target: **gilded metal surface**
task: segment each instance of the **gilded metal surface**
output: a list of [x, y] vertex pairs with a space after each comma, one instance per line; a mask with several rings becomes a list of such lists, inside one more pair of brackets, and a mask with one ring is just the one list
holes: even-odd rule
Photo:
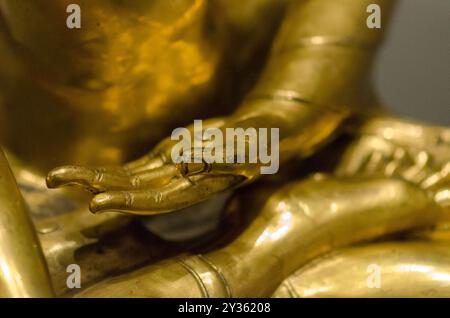
[[285, 1], [264, 1], [250, 3], [242, 10], [240, 1], [181, 0], [173, 3], [162, 0], [152, 1], [82, 1], [83, 27], [79, 30], [68, 29], [65, 25], [69, 0], [50, 1], [46, 0], [1, 0], [0, 4], [2, 20], [0, 42], [7, 50], [2, 50], [1, 69], [2, 95], [1, 140], [4, 145], [24, 160], [33, 159], [33, 165], [42, 174], [61, 164], [100, 165], [120, 164], [147, 152], [176, 127], [191, 123], [192, 119], [225, 114], [231, 110], [251, 83], [260, 64], [255, 54], [268, 46], [278, 23]]
[[[382, 39], [382, 31], [365, 28], [356, 28], [354, 24], [364, 25], [366, 18], [364, 13], [369, 1], [355, 3], [345, 0], [336, 2], [320, 1], [294, 2], [289, 8], [276, 39], [266, 65], [254, 88], [231, 115], [222, 119], [210, 120], [208, 124], [223, 129], [234, 127], [274, 128], [281, 127], [280, 154], [282, 162], [294, 156], [305, 156], [330, 139], [341, 123], [352, 114], [360, 112], [374, 104], [368, 81], [369, 67], [374, 58], [373, 50], [362, 50], [357, 47], [329, 45], [296, 45], [298, 39], [307, 39], [313, 37], [348, 37], [361, 38], [375, 45]], [[54, 169], [47, 177], [48, 187], [78, 184], [98, 194], [90, 203], [91, 212], [114, 210], [136, 214], [152, 214], [176, 210], [204, 200], [214, 193], [247, 183], [258, 177], [258, 165], [229, 165], [224, 169], [205, 171], [189, 165], [187, 171], [190, 180], [185, 179], [186, 167], [182, 169], [171, 161], [171, 149], [177, 143], [166, 138], [150, 154], [122, 167], [112, 168], [92, 168], [76, 166], [67, 166]], [[386, 15], [391, 7], [392, 1], [379, 1]], [[323, 24], [329, 18], [327, 14], [321, 15], [315, 12], [323, 12], [333, 15], [333, 23]], [[336, 23], [343, 19], [353, 22], [348, 24]], [[296, 98], [278, 98], [287, 95]]]
[[[384, 113], [372, 90], [370, 76], [376, 50], [383, 38], [395, 1], [387, 0], [271, 0], [253, 1], [231, 0], [81, 1], [83, 27], [74, 31], [65, 27], [67, 0], [0, 0], [0, 143], [5, 150], [17, 180], [17, 186], [5, 159], [0, 156], [0, 262], [0, 297], [35, 296], [122, 297], [265, 297], [320, 296], [448, 296], [448, 223], [450, 219], [450, 129], [397, 118]], [[204, 119], [203, 128], [280, 128], [280, 174], [270, 177], [260, 175], [259, 165], [248, 163], [175, 163], [170, 155], [176, 143], [168, 137], [173, 128], [191, 124], [196, 119]], [[202, 200], [211, 213], [216, 194], [235, 189], [234, 197], [225, 205], [217, 230], [175, 243], [161, 239], [172, 221], [178, 228], [191, 224]], [[383, 269], [382, 289], [364, 287], [367, 266], [375, 262]], [[366, 28], [367, 6], [378, 3], [382, 11], [382, 29]], [[81, 266], [81, 289], [71, 289], [66, 280], [71, 263]], [[372, 241], [396, 234], [405, 241], [379, 244]], [[32, 216], [38, 235], [34, 231], [28, 213]], [[19, 188], [30, 210], [22, 203]], [[365, 241], [364, 247], [349, 246]]]
[[2, 151], [0, 149], [0, 264], [0, 297], [51, 297], [53, 292], [45, 262], [39, 242], [24, 202], [18, 189], [11, 171]]
[[[314, 258], [339, 247], [407, 230], [434, 224], [441, 219], [444, 211], [419, 188], [403, 180], [384, 178], [355, 178], [349, 179], [320, 176], [291, 184], [272, 194], [260, 211], [253, 211], [258, 215], [239, 237], [225, 247], [202, 255], [215, 270], [210, 269], [211, 274], [216, 273], [233, 297], [269, 297], [285, 277]], [[88, 297], [123, 296], [158, 297], [198, 297], [207, 296], [199, 278], [204, 270], [205, 264], [197, 261], [198, 256], [193, 256], [182, 262], [175, 260], [153, 265], [133, 273], [120, 276], [104, 282], [85, 290], [81, 295]], [[182, 284], [191, 284], [189, 289], [171, 288], [174, 278]], [[257, 200], [258, 191], [247, 197], [243, 197], [241, 205], [246, 206], [249, 200]], [[217, 284], [219, 290], [224, 288], [221, 284]], [[135, 289], [139, 284], [139, 294]], [[184, 267], [186, 263], [190, 264], [189, 268]]]
[[116, 275], [143, 265], [152, 262], [171, 256], [176, 255], [180, 252], [180, 246], [165, 241], [153, 235], [147, 231], [139, 224], [127, 217], [115, 214], [104, 214], [100, 216], [95, 216], [84, 209], [74, 212], [44, 219], [36, 222], [36, 227], [56, 294], [60, 296], [73, 294], [74, 290], [70, 289], [66, 282], [68, 275], [66, 269], [69, 264], [78, 264], [81, 269], [81, 286], [86, 287], [112, 275]]
[[[397, 243], [382, 243], [350, 248], [333, 253], [314, 262], [295, 273], [280, 286], [273, 296], [282, 298], [329, 297], [443, 297], [450, 298], [450, 250], [448, 244], [443, 244], [420, 242]], [[370, 265], [380, 267], [380, 286], [368, 284], [368, 269]]]

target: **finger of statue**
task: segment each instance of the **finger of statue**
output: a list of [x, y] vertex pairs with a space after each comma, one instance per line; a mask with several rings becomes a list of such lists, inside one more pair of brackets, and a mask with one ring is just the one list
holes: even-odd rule
[[193, 205], [206, 199], [212, 194], [219, 192], [232, 186], [238, 182], [242, 181], [241, 177], [231, 176], [199, 176], [188, 179], [183, 177], [176, 178], [169, 184], [159, 190], [152, 189], [148, 190], [120, 191], [110, 191], [99, 194], [94, 197], [90, 204], [90, 210], [94, 213], [110, 211], [120, 212], [139, 215], [148, 215], [166, 213]]
[[50, 188], [55, 188], [68, 185], [78, 185], [84, 187], [93, 193], [97, 193], [105, 191], [109, 189], [119, 189], [131, 186], [130, 179], [126, 171], [120, 168], [91, 168], [79, 166], [65, 166], [54, 169], [50, 172], [46, 178], [47, 186]]
[[450, 193], [450, 162], [449, 164], [445, 166], [443, 170], [437, 172], [426, 179], [422, 182], [422, 187], [426, 188], [428, 191], [435, 192], [441, 191], [446, 192], [448, 196]]
[[167, 164], [160, 167], [153, 169], [147, 170], [131, 175], [130, 179], [132, 187], [136, 189], [152, 187], [160, 187], [165, 185], [169, 183], [173, 177], [181, 176], [179, 169], [175, 165], [171, 164]]
[[419, 184], [428, 176], [432, 173], [432, 172], [429, 166], [430, 159], [428, 154], [424, 150], [418, 153], [413, 157], [414, 163], [402, 172], [403, 177], [411, 182]]
[[413, 162], [404, 149], [400, 147], [396, 147], [393, 145], [389, 145], [389, 147], [380, 149], [373, 150], [361, 163], [360, 171], [366, 174], [371, 175], [379, 173], [388, 176], [398, 175], [400, 176], [405, 169], [405, 167], [410, 167]]
[[96, 213], [102, 211], [111, 211], [128, 212], [134, 214], [154, 214], [168, 212], [177, 208], [178, 204], [174, 200], [173, 195], [178, 191], [182, 191], [190, 187], [191, 185], [187, 179], [181, 179], [180, 182], [173, 183], [159, 190], [148, 189], [146, 190], [122, 191], [110, 191], [99, 194], [93, 198], [90, 204], [90, 208], [91, 212]]
[[447, 220], [449, 216], [448, 214], [450, 206], [450, 188], [447, 182], [447, 188], [438, 190], [435, 194], [434, 197], [435, 202], [441, 206], [442, 207], [446, 209], [444, 213], [446, 213], [445, 217]]
[[352, 159], [347, 167], [345, 171], [345, 175], [350, 176], [357, 174], [367, 174], [371, 175], [375, 173], [380, 166], [381, 162], [384, 157], [383, 154], [378, 151], [374, 150], [366, 151], [369, 149], [354, 156], [357, 158]]
[[391, 160], [388, 161], [385, 168], [385, 175], [388, 176], [392, 176], [398, 174], [398, 172], [406, 161], [406, 152], [405, 150], [401, 148], [396, 148], [392, 156]]
[[364, 171], [369, 174], [373, 174], [374, 173], [379, 172], [384, 165], [386, 161], [386, 157], [383, 153], [376, 151], [369, 156], [369, 157], [365, 164], [365, 166]]
[[337, 174], [342, 175], [353, 175], [357, 173], [365, 172], [365, 171], [373, 153], [382, 151], [387, 153], [391, 149], [390, 145], [376, 137], [372, 136], [363, 136], [350, 147], [348, 151], [344, 155], [343, 159], [340, 164], [336, 171]]
[[446, 185], [450, 188], [450, 162], [448, 163], [443, 165], [442, 169], [436, 173], [432, 174], [428, 177], [421, 183], [422, 187], [432, 190], [433, 189], [438, 189]]
[[357, 154], [352, 151], [350, 152], [353, 156], [349, 156], [347, 153], [339, 165], [336, 169], [335, 173], [338, 175], [343, 176], [350, 176], [354, 175], [358, 172], [360, 171], [361, 166], [363, 166], [363, 163], [368, 160], [369, 155], [367, 154]]
[[[175, 142], [169, 138], [165, 138], [154, 148], [152, 152], [140, 158], [130, 162], [124, 165], [124, 168], [129, 171], [133, 174], [135, 174], [149, 170], [158, 168], [171, 161], [169, 159], [172, 147]], [[224, 122], [224, 118], [215, 118], [204, 121], [202, 124], [203, 129], [213, 127], [217, 128], [223, 126]], [[186, 128], [194, 132], [194, 125], [191, 125]]]
[[184, 176], [211, 175], [229, 175], [244, 176], [249, 178], [258, 173], [260, 169], [260, 165], [255, 163], [256, 164], [242, 163], [208, 163], [204, 162], [198, 163], [190, 162], [192, 163], [182, 163], [177, 166], [180, 172]]
[[136, 173], [151, 169], [155, 169], [160, 167], [165, 164], [165, 162], [164, 157], [150, 153], [140, 158], [130, 162], [124, 165], [124, 169], [130, 172], [130, 174]]

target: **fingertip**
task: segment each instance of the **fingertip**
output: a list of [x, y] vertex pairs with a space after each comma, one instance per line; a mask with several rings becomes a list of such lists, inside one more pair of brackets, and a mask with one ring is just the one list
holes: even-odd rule
[[71, 166], [64, 166], [58, 167], [50, 171], [46, 177], [46, 181], [47, 187], [52, 188], [57, 188], [62, 186], [75, 184], [85, 186], [90, 186], [89, 180], [92, 179], [93, 173], [91, 169], [85, 167], [79, 166], [69, 165]]
[[61, 186], [65, 184], [65, 178], [68, 174], [68, 170], [74, 168], [67, 166], [61, 166], [63, 167], [58, 167], [52, 170], [47, 174], [46, 179], [46, 184], [48, 188], [56, 188]]
[[96, 195], [90, 202], [89, 207], [90, 211], [95, 214], [100, 213], [106, 207], [107, 207], [110, 201], [110, 197], [109, 195], [105, 193], [103, 193]]
[[90, 211], [95, 214], [101, 213], [107, 211], [116, 210], [120, 210], [126, 208], [126, 196], [121, 192], [107, 192], [101, 193], [96, 195], [90, 202], [89, 207]]
[[52, 189], [57, 187], [55, 179], [55, 175], [52, 169], [47, 175], [45, 181], [46, 179], [46, 184], [47, 188]]

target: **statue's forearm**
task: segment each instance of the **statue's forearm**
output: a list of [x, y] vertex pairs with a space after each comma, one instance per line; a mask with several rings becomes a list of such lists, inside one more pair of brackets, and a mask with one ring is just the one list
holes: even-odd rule
[[[315, 146], [330, 137], [342, 120], [358, 110], [365, 111], [364, 107], [369, 105], [373, 98], [369, 83], [370, 68], [378, 45], [381, 41], [394, 4], [394, 0], [340, 0], [336, 1], [317, 0], [296, 2], [289, 8], [264, 71], [257, 84], [234, 115], [237, 121], [251, 118], [259, 125], [265, 121], [260, 118], [268, 118], [268, 125], [281, 128], [281, 139], [297, 135], [302, 137], [296, 148], [299, 153], [309, 152]], [[368, 16], [367, 7], [371, 4], [378, 4], [382, 9], [382, 29], [369, 29], [366, 23]], [[294, 149], [292, 142], [287, 145], [290, 149]]]

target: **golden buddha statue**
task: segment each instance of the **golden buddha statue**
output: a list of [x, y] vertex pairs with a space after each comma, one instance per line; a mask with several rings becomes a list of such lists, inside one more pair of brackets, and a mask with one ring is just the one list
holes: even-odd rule
[[[369, 254], [349, 251], [349, 264], [359, 270], [358, 277], [367, 277], [366, 268], [371, 264], [378, 264], [389, 273], [386, 285], [375, 293], [370, 289], [364, 292], [366, 280], [352, 282], [347, 275], [346, 254], [333, 253], [321, 263], [321, 256], [342, 247], [423, 228], [431, 228], [450, 219], [449, 188], [450, 158], [449, 129], [386, 117], [367, 120], [360, 128], [339, 158], [334, 173], [317, 173], [301, 181], [294, 181], [281, 188], [278, 182], [263, 184], [244, 192], [229, 203], [229, 209], [256, 215], [242, 233], [222, 247], [209, 249], [204, 253], [174, 258], [142, 268], [134, 272], [108, 279], [81, 292], [78, 296], [91, 297], [268, 297], [273, 294], [278, 297], [305, 296], [411, 296], [415, 291], [417, 296], [448, 296], [447, 244], [444, 238], [430, 240], [430, 230], [417, 232], [405, 248], [386, 247], [387, 254], [392, 253], [392, 259], [384, 259], [376, 243], [368, 246]], [[416, 260], [419, 267], [422, 261], [433, 269], [426, 275], [418, 271], [408, 271], [407, 264], [414, 266]], [[399, 282], [401, 275], [407, 275], [410, 279]], [[435, 248], [433, 241], [440, 241], [440, 246]], [[420, 283], [412, 289], [408, 286], [416, 284], [416, 278]], [[429, 286], [433, 286], [432, 292], [425, 294]], [[396, 289], [389, 288], [394, 284], [399, 284]], [[318, 278], [323, 276], [323, 284]], [[323, 290], [330, 292], [321, 294]]]
[[[320, 282], [337, 256], [355, 267], [371, 261], [389, 269], [388, 284], [397, 283], [396, 275], [403, 275], [401, 265], [436, 266], [436, 275], [408, 275], [421, 281], [417, 295], [447, 296], [444, 264], [446, 240], [432, 239], [447, 220], [449, 211], [450, 130], [387, 116], [371, 87], [371, 67], [388, 23], [395, 0], [271, 0], [253, 1], [217, 0], [131, 1], [103, 0], [82, 2], [82, 28], [66, 28], [67, 8], [71, 0], [0, 0], [0, 138], [16, 180], [17, 186], [4, 157], [0, 156], [0, 205], [8, 212], [0, 218], [0, 228], [8, 228], [0, 255], [9, 274], [0, 276], [0, 296], [169, 297], [199, 297], [384, 296], [406, 295], [406, 285], [390, 293], [361, 289], [359, 280], [350, 290], [348, 278], [339, 269], [333, 270], [333, 281]], [[279, 129], [279, 174], [261, 177], [260, 164], [245, 162], [210, 163], [205, 161], [175, 162], [172, 156], [177, 143], [168, 136], [174, 128], [191, 125], [195, 119], [205, 119], [203, 128]], [[200, 202], [214, 202], [218, 194], [237, 189], [220, 214], [219, 227], [176, 242], [164, 238], [164, 230], [148, 231], [148, 224], [159, 218], [163, 224], [177, 219], [187, 228], [186, 217], [197, 212]], [[67, 287], [67, 265], [78, 264], [82, 270], [81, 291]], [[371, 243], [365, 247], [347, 247], [360, 242], [367, 242], [408, 231], [407, 243]], [[383, 12], [382, 28], [367, 27], [368, 5], [377, 4]], [[379, 251], [386, 251], [387, 259], [377, 259]], [[245, 139], [244, 149], [251, 149], [251, 141]], [[425, 291], [439, 283], [431, 294]], [[341, 288], [347, 288], [348, 294], [339, 293]], [[424, 254], [423, 264], [417, 259]]]

